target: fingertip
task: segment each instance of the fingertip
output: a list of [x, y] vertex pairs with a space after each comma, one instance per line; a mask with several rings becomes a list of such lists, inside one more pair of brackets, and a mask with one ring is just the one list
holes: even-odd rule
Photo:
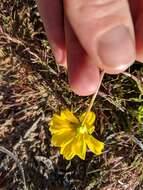
[[96, 63], [89, 57], [84, 49], [80, 43], [73, 30], [69, 22], [65, 18], [65, 24], [67, 52], [67, 59], [68, 73], [69, 83], [72, 90], [77, 94], [81, 96], [85, 96], [93, 94], [96, 90], [99, 82], [99, 70]]
[[81, 96], [87, 96], [93, 94], [96, 90], [97, 89], [100, 78], [99, 70], [96, 65], [96, 64], [92, 62], [89, 58], [82, 60], [82, 62], [77, 63], [79, 64], [72, 63], [74, 64], [70, 65], [69, 72], [69, 81], [71, 89], [77, 94]]

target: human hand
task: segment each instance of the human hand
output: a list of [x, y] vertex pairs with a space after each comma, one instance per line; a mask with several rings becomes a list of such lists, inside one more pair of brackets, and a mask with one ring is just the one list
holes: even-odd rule
[[105, 70], [106, 73], [113, 74], [117, 74], [125, 70], [136, 60], [143, 62], [143, 0], [66, 0], [37, 0], [39, 9], [48, 37], [50, 43], [57, 62], [63, 65], [67, 65], [68, 69], [69, 82], [72, 90], [79, 95], [90, 95], [96, 91], [100, 78], [100, 70]]

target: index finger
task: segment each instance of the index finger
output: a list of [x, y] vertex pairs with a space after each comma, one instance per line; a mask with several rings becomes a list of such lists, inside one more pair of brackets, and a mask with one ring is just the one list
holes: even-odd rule
[[48, 40], [51, 46], [56, 59], [60, 64], [65, 64], [66, 60], [65, 40], [64, 27], [64, 22], [63, 9], [63, 5], [61, 0], [37, 0], [37, 3], [41, 17], [43, 21], [44, 25], [48, 38]]

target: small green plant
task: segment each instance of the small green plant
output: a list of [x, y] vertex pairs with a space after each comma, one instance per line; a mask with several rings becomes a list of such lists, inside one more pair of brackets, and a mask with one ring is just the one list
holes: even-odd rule
[[140, 125], [141, 124], [142, 126], [143, 122], [143, 106], [141, 105], [138, 109], [137, 115], [137, 119]]

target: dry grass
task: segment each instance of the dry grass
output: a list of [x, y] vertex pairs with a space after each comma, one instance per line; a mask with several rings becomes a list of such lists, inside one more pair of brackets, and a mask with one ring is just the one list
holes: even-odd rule
[[0, 4], [0, 21], [3, 31], [0, 35], [0, 146], [9, 150], [9, 154], [6, 152], [0, 152], [0, 189], [14, 190], [17, 189], [23, 189], [23, 179], [17, 163], [12, 159], [10, 155], [16, 155], [17, 159], [24, 171], [27, 189], [33, 190], [61, 190], [92, 190], [96, 189], [107, 190], [143, 190], [143, 184], [143, 124], [142, 91], [141, 93], [143, 78], [142, 79], [143, 69], [141, 64], [136, 64], [130, 68], [127, 72], [132, 74], [138, 80], [137, 84], [130, 76], [124, 75], [112, 76], [106, 75], [102, 86], [93, 108], [97, 115], [96, 126], [98, 138], [106, 142], [106, 148], [104, 154], [100, 157], [96, 157], [90, 153], [88, 153], [85, 161], [75, 158], [69, 162], [63, 159], [56, 148], [51, 147], [50, 142], [50, 134], [48, 130], [48, 123], [53, 113], [57, 112], [61, 109], [66, 108], [72, 109], [77, 114], [84, 111], [89, 102], [90, 97], [80, 97], [71, 92], [68, 85], [66, 71], [56, 64], [47, 40], [34, 0], [29, 1], [25, 0], [2, 0]]

